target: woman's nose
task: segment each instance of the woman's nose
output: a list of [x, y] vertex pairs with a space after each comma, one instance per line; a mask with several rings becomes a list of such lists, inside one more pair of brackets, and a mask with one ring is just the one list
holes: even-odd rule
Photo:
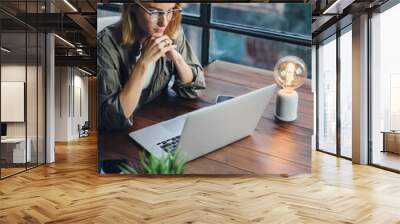
[[157, 25], [161, 27], [163, 27], [167, 26], [168, 22], [167, 19], [167, 15], [165, 14], [161, 14], [163, 15], [159, 15], [158, 22], [158, 24]]

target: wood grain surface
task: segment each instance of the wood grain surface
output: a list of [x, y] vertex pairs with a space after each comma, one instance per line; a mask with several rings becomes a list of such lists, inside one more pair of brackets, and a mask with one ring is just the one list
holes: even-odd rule
[[312, 151], [312, 173], [284, 177], [273, 175], [253, 176], [255, 175], [236, 176], [144, 177], [125, 175], [99, 175], [96, 171], [97, 142], [95, 135], [78, 141], [56, 145], [56, 163], [42, 166], [0, 181], [0, 223], [145, 223], [171, 223], [175, 224], [186, 223], [278, 223], [380, 223], [385, 224], [400, 223], [400, 175], [368, 166], [356, 165], [346, 160], [318, 152]]
[[[227, 146], [212, 152], [188, 163], [184, 174], [269, 174], [290, 175], [311, 172], [311, 138], [313, 131], [313, 96], [311, 90], [311, 84], [308, 79], [305, 84], [298, 89], [299, 97], [299, 111], [298, 119], [293, 122], [280, 122], [274, 119], [275, 103], [275, 95], [267, 107], [260, 121], [252, 135]], [[215, 103], [216, 95], [229, 95], [238, 96], [259, 88], [275, 83], [272, 72], [265, 70], [226, 62], [216, 61], [205, 67], [207, 89], [201, 92], [200, 97], [195, 100], [187, 100], [176, 97], [173, 92], [164, 94], [135, 112], [134, 117], [134, 124], [131, 129], [118, 132], [99, 135], [99, 160], [114, 159], [126, 159], [134, 164], [138, 164], [138, 153], [141, 147], [129, 138], [128, 132], [139, 129]]]

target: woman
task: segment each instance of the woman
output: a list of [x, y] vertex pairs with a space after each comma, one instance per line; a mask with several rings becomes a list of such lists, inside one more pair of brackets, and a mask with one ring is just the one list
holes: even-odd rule
[[97, 64], [100, 120], [99, 118], [100, 130], [117, 130], [126, 128], [132, 125], [132, 117], [135, 110], [143, 104], [148, 103], [160, 94], [164, 89], [168, 88], [168, 84], [173, 76], [175, 81], [172, 88], [178, 96], [191, 99], [197, 97], [197, 90], [206, 88], [204, 78], [203, 69], [190, 46], [181, 28], [181, 11], [179, 3], [137, 3], [123, 5], [121, 20], [117, 23], [107, 27], [97, 35]]

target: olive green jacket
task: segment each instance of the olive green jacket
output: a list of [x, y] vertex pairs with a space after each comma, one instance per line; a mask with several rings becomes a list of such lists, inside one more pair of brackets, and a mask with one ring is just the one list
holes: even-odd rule
[[[107, 27], [97, 35], [97, 72], [99, 127], [100, 131], [113, 131], [127, 128], [132, 125], [132, 117], [126, 118], [123, 112], [119, 99], [119, 94], [127, 81], [136, 62], [136, 58], [139, 54], [140, 44], [136, 43], [130, 48], [123, 46], [121, 40], [121, 29], [120, 22]], [[196, 90], [205, 89], [206, 86], [204, 78], [203, 69], [188, 42], [181, 28], [178, 37], [174, 41], [177, 46], [177, 50], [183, 57], [192, 70], [194, 77], [192, 83], [185, 84], [180, 80], [175, 67], [173, 63], [163, 57], [156, 61], [154, 73], [149, 86], [142, 91], [139, 103], [136, 109], [142, 105], [149, 102], [162, 93], [167, 87], [172, 77], [174, 77], [172, 88], [180, 97], [192, 99], [197, 97]]]

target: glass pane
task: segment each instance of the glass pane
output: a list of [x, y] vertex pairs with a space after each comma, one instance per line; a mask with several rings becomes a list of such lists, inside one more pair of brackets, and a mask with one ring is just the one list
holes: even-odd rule
[[27, 91], [26, 97], [27, 129], [27, 137], [28, 151], [30, 151], [27, 165], [29, 168], [37, 165], [37, 156], [38, 158], [37, 149], [37, 141], [38, 123], [37, 115], [38, 117], [37, 108], [37, 103], [38, 105], [37, 96], [38, 92], [37, 83], [38, 70], [37, 66], [38, 60], [38, 48], [37, 50], [38, 42], [38, 36], [36, 32], [27, 33], [27, 41], [28, 45], [27, 48], [28, 52], [27, 73], [26, 87]]
[[21, 171], [25, 170], [25, 166], [26, 158], [30, 160], [30, 151], [26, 152], [26, 126], [24, 114], [25, 106], [26, 76], [26, 36], [24, 32], [18, 33], [3, 33], [1, 35], [1, 47], [8, 50], [1, 50], [1, 104], [1, 122], [6, 125], [6, 134], [2, 137], [1, 144], [1, 155], [2, 177], [8, 176]]
[[183, 13], [186, 15], [195, 16], [199, 17], [200, 15], [200, 3], [182, 3]]
[[194, 26], [183, 24], [183, 29], [186, 36], [190, 44], [190, 45], [195, 52], [195, 53], [199, 60], [201, 59], [202, 49], [202, 28], [195, 26]]
[[351, 158], [352, 156], [352, 34], [351, 30], [340, 37], [340, 66], [341, 70], [340, 87], [340, 109], [341, 131], [341, 155]]
[[247, 4], [240, 3], [236, 4], [214, 3], [212, 5], [211, 14], [212, 22], [232, 24], [245, 26], [251, 28], [267, 29], [279, 32], [286, 32], [308, 36], [311, 36], [311, 4], [276, 3], [245, 3]]
[[318, 49], [318, 100], [317, 104], [318, 108], [318, 116], [319, 120], [318, 127], [318, 148], [321, 150], [337, 154], [336, 153], [336, 40], [333, 40], [323, 45], [320, 45]]
[[37, 151], [38, 153], [38, 164], [42, 164], [45, 163], [45, 80], [45, 59], [46, 55], [45, 50], [45, 35], [39, 32], [38, 55], [39, 60], [38, 67], [38, 79], [37, 77], [38, 85], [38, 141], [37, 145], [38, 149]]
[[398, 57], [400, 50], [400, 46], [398, 42], [400, 34], [394, 27], [398, 27], [398, 21], [400, 21], [400, 4], [395, 6], [380, 14], [376, 14], [371, 20], [372, 24], [372, 56], [372, 78], [371, 82], [372, 94], [371, 106], [372, 136], [372, 163], [400, 171], [400, 102], [399, 98], [400, 94], [400, 72], [398, 68], [399, 64]]
[[115, 11], [121, 7], [120, 5], [112, 4], [105, 4], [99, 3], [97, 9], [97, 33], [98, 33], [106, 27], [119, 21], [120, 19], [121, 14], [119, 11]]
[[[238, 34], [215, 30], [210, 30], [210, 61], [215, 60], [223, 60], [235, 63], [247, 65], [270, 70], [273, 70], [276, 62], [282, 57], [292, 55], [302, 58], [306, 62], [309, 72], [311, 69], [311, 47], [306, 47], [277, 41], [258, 38]], [[310, 78], [310, 72], [309, 73]]]

